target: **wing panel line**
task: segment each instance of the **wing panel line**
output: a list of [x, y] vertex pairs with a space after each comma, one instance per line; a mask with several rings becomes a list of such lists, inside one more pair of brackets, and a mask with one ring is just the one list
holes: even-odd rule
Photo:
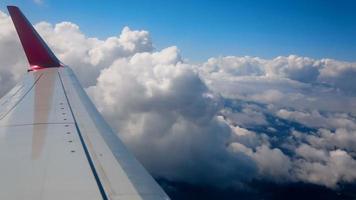
[[51, 122], [49, 123], [32, 123], [16, 124], [4, 125], [0, 125], [0, 129], [2, 127], [12, 127], [27, 126], [43, 125], [59, 124], [75, 124], [71, 122]]
[[[17, 89], [16, 92], [15, 92], [6, 99], [4, 99], [4, 100], [1, 104], [2, 107], [6, 102], [7, 104], [8, 99], [10, 99], [16, 95], [24, 86], [23, 84], [22, 86]], [[6, 96], [5, 94], [4, 98]]]
[[18, 104], [22, 101], [33, 88], [42, 76], [44, 74], [42, 73], [36, 80], [34, 83], [24, 95], [16, 102], [14, 106], [13, 106], [2, 116], [1, 116], [0, 120], [1, 120], [7, 116]]
[[99, 178], [98, 174], [96, 170], [93, 162], [91, 158], [87, 147], [84, 141], [83, 137], [79, 128], [75, 117], [70, 103], [68, 97], [63, 83], [62, 78], [59, 72], [58, 73], [58, 74], [65, 97], [69, 107], [71, 113], [73, 118], [75, 127], [77, 131], [82, 145], [86, 156], [91, 169], [97, 184], [103, 200], [108, 200], [108, 198], [106, 194], [102, 184]]

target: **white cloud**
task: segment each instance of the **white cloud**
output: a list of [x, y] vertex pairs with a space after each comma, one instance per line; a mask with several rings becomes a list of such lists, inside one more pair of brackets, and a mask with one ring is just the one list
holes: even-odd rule
[[[88, 91], [100, 109], [112, 123], [126, 142], [150, 171], [159, 176], [174, 180], [197, 182], [205, 181], [211, 184], [215, 181], [225, 184], [252, 177], [243, 173], [247, 171], [254, 175], [253, 161], [244, 155], [230, 155], [225, 146], [230, 136], [230, 128], [216, 118], [219, 107], [210, 95], [206, 95], [209, 91], [197, 74], [192, 70], [192, 66], [181, 62], [177, 47], [169, 47], [158, 52], [146, 53], [138, 53], [129, 58], [118, 59], [108, 68], [102, 71], [95, 86], [90, 87]], [[211, 171], [224, 171], [224, 173], [214, 173], [212, 176]], [[226, 177], [236, 177], [230, 180]], [[233, 170], [240, 167], [239, 171]], [[150, 150], [146, 151], [149, 145]], [[201, 169], [201, 165], [206, 166]]]
[[349, 130], [343, 128], [339, 128], [334, 131], [331, 131], [327, 129], [319, 129], [316, 135], [308, 135], [305, 137], [307, 142], [316, 147], [324, 149], [331, 149], [340, 148], [346, 150], [350, 152], [355, 152], [356, 150], [355, 141], [356, 143], [356, 131], [355, 129]]
[[285, 96], [283, 93], [277, 90], [273, 89], [269, 90], [267, 90], [259, 94], [255, 94], [251, 96], [252, 99], [258, 102], [271, 103], [277, 102], [282, 100]]
[[202, 69], [203, 72], [217, 76], [225, 75], [236, 76], [258, 76], [275, 77], [286, 78], [297, 81], [304, 82], [315, 82], [319, 74], [319, 70], [322, 66], [322, 62], [318, 60], [314, 60], [310, 58], [292, 55], [287, 57], [280, 56], [272, 60], [267, 60], [256, 57], [239, 57], [231, 56], [215, 58], [210, 58], [207, 62], [203, 64]]
[[354, 62], [346, 62], [338, 61], [330, 59], [323, 59], [322, 61], [324, 66], [320, 71], [320, 76], [318, 77], [319, 81], [329, 83], [340, 89], [347, 91], [354, 94], [356, 91], [356, 81], [354, 77], [355, 77], [356, 73], [356, 63]]
[[296, 153], [299, 157], [300, 156], [306, 160], [311, 161], [316, 161], [320, 162], [328, 160], [327, 159], [327, 154], [324, 150], [320, 149], [317, 149], [307, 144], [302, 144], [296, 149]]
[[87, 87], [96, 83], [96, 78], [98, 77], [101, 70], [111, 65], [116, 59], [133, 56], [135, 53], [142, 52], [148, 52], [153, 50], [152, 43], [148, 31], [134, 31], [127, 27], [124, 27], [120, 34], [120, 35], [107, 38], [106, 40], [100, 40], [96, 38], [90, 38], [83, 34], [78, 26], [70, 22], [63, 22], [59, 23], [54, 26], [46, 22], [41, 22], [35, 26], [38, 31], [46, 40], [60, 59], [67, 65], [72, 66], [84, 86]]
[[346, 128], [350, 130], [355, 130], [356, 128], [356, 124], [354, 120], [349, 115], [344, 113], [342, 114], [337, 113], [335, 114], [329, 114], [329, 116], [325, 116], [316, 110], [310, 111], [311, 112], [303, 111], [292, 111], [284, 109], [281, 109], [277, 111], [276, 115], [284, 119], [286, 119], [299, 122], [299, 123], [315, 128], [326, 128], [333, 129], [342, 128]]
[[261, 108], [251, 105], [245, 105], [240, 112], [237, 112], [230, 108], [226, 108], [226, 106], [222, 111], [221, 109], [220, 114], [224, 116], [231, 121], [232, 124], [243, 126], [262, 125], [267, 125], [268, 123], [265, 116], [260, 109]]
[[300, 169], [297, 173], [297, 177], [304, 181], [324, 185], [330, 187], [337, 187], [337, 183], [342, 182], [354, 182], [356, 179], [356, 171], [354, 170], [356, 166], [356, 161], [346, 152], [342, 150], [333, 150], [335, 151], [330, 151], [326, 161], [322, 162], [307, 162], [303, 160], [300, 160], [296, 163]]
[[256, 176], [255, 179], [270, 179], [278, 181], [287, 181], [290, 177], [290, 172], [292, 165], [290, 158], [283, 153], [280, 149], [276, 148], [272, 149], [266, 145], [262, 145], [257, 147], [255, 151], [251, 149], [240, 143], [231, 143], [230, 147], [234, 153], [243, 153], [249, 156], [253, 160], [257, 163], [258, 168], [260, 177]]
[[0, 96], [4, 95], [16, 82], [27, 70], [22, 66], [27, 66], [27, 62], [25, 56], [19, 43], [19, 40], [16, 35], [14, 27], [11, 20], [9, 16], [4, 13], [0, 12], [0, 47], [1, 45], [0, 52], [0, 86], [1, 84], [0, 91]]

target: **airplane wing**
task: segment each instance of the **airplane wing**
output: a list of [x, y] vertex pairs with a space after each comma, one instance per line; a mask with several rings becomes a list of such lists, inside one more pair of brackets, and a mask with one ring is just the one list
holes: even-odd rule
[[105, 121], [86, 94], [72, 70], [60, 62], [18, 8], [14, 6], [7, 6], [30, 65], [29, 69], [23, 80], [19, 83], [6, 95], [0, 101], [0, 199], [12, 200], [28, 199], [39, 200], [44, 199], [109, 200], [170, 199], [155, 181], [127, 149]]

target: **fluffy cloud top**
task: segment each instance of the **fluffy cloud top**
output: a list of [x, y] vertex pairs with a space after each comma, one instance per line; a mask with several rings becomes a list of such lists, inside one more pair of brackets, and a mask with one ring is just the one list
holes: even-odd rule
[[[119, 35], [102, 40], [88, 37], [80, 31], [78, 26], [70, 22], [64, 22], [54, 25], [42, 21], [36, 27], [62, 61], [73, 68], [89, 94], [101, 112], [143, 164], [156, 176], [170, 180], [220, 187], [239, 187], [252, 180], [265, 180], [279, 182], [307, 182], [334, 188], [341, 183], [355, 183], [356, 177], [355, 145], [356, 140], [355, 103], [356, 82], [354, 78], [356, 70], [356, 63], [345, 62], [329, 59], [316, 60], [311, 58], [295, 56], [282, 56], [269, 60], [253, 57], [238, 57], [234, 56], [211, 58], [204, 63], [194, 65], [184, 62], [177, 47], [169, 47], [155, 52], [149, 33], [124, 27]], [[7, 14], [0, 12], [0, 92], [1, 96], [18, 81], [25, 72], [27, 64], [11, 21]]]

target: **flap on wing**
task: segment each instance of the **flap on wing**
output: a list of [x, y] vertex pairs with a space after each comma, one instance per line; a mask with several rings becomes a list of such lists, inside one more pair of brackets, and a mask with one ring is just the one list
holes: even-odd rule
[[31, 24], [22, 13], [18, 7], [14, 6], [7, 6], [8, 10], [12, 19], [17, 32], [24, 50], [30, 65], [30, 70], [41, 69], [39, 68], [57, 67], [61, 66], [61, 63], [44, 41], [36, 31]]

